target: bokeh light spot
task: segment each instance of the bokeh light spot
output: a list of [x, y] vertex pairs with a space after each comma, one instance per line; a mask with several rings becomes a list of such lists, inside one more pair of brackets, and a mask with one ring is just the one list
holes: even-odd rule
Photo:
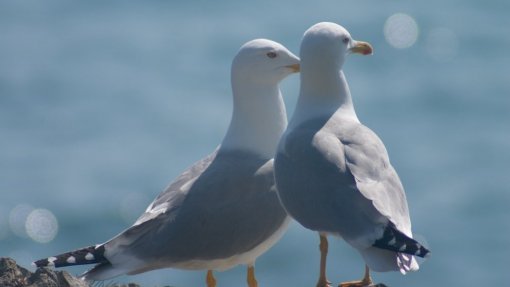
[[31, 239], [37, 242], [43, 243], [47, 243], [53, 240], [57, 234], [58, 230], [58, 223], [56, 218], [53, 213], [48, 210], [44, 209], [34, 209], [29, 215], [26, 221], [25, 228], [26, 226], [26, 232]]
[[27, 219], [29, 215], [34, 209], [33, 207], [27, 204], [19, 204], [12, 209], [9, 215], [9, 225], [12, 232], [17, 236], [23, 238], [27, 238], [27, 236], [25, 228], [25, 224]]
[[403, 49], [408, 48], [414, 45], [417, 40], [418, 36], [418, 26], [415, 20], [410, 16], [406, 14], [402, 13], [398, 13], [389, 17], [386, 21], [384, 27], [384, 33], [386, 41], [392, 46], [399, 49]]

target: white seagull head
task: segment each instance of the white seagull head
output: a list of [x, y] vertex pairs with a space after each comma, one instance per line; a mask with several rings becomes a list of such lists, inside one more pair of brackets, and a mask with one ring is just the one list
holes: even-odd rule
[[371, 45], [365, 42], [354, 40], [345, 28], [337, 24], [329, 22], [321, 22], [310, 27], [304, 34], [300, 50], [300, 56], [306, 61], [311, 61], [318, 64], [334, 65], [337, 69], [341, 69], [347, 55], [351, 53], [365, 55], [371, 55], [373, 52]]
[[273, 41], [265, 39], [255, 39], [244, 44], [240, 49], [238, 53], [235, 57], [232, 64], [232, 76], [236, 77], [235, 81], [246, 82], [250, 82], [258, 84], [274, 85], [278, 83], [290, 74], [298, 72], [300, 68], [299, 63], [300, 59], [282, 45]]

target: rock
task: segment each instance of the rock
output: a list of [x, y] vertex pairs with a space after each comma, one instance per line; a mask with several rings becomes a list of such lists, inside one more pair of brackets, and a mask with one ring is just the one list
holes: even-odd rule
[[47, 268], [39, 268], [33, 273], [26, 269], [20, 266], [18, 266], [14, 260], [10, 258], [0, 258], [0, 287], [89, 287], [93, 286], [124, 287], [140, 287], [140, 285], [132, 283], [126, 284], [105, 284], [104, 282], [100, 282], [90, 285], [86, 282], [81, 280], [65, 271], [58, 271]]
[[77, 278], [73, 276], [67, 272], [63, 271], [64, 272], [57, 272], [58, 281], [62, 284], [61, 287], [64, 287], [85, 286], [89, 287], [88, 286], [84, 281]]
[[10, 287], [14, 287], [27, 286], [28, 280], [29, 275], [30, 277], [31, 272], [21, 267], [17, 266], [16, 262], [9, 258], [0, 258], [0, 286]]
[[56, 271], [46, 268], [38, 268], [35, 273], [33, 273], [22, 267], [18, 266], [14, 260], [9, 258], [0, 258], [0, 286], [5, 287], [90, 287], [87, 283], [73, 276], [65, 271]]

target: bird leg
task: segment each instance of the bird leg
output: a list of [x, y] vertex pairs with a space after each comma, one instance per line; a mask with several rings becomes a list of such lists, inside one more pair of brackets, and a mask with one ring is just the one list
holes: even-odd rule
[[372, 284], [373, 282], [371, 278], [369, 269], [367, 265], [365, 267], [365, 274], [362, 280], [357, 281], [353, 281], [341, 283], [340, 282], [339, 287], [360, 287], [373, 286]]
[[326, 262], [328, 250], [328, 241], [326, 236], [322, 234], [318, 234], [320, 235], [320, 243], [319, 247], [321, 256], [320, 261], [320, 275], [316, 287], [329, 287], [331, 286], [329, 281], [327, 280], [326, 275]]
[[206, 281], [207, 287], [216, 287], [216, 279], [214, 277], [212, 270], [208, 270], [206, 278]]
[[258, 287], [258, 283], [255, 277], [254, 267], [253, 265], [249, 265], [247, 269], [247, 282], [249, 287]]

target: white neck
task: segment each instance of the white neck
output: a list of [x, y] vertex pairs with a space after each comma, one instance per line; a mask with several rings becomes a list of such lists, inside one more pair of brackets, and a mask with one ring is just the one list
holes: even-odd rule
[[233, 78], [232, 83], [233, 97], [234, 101], [232, 118], [229, 128], [220, 148], [222, 150], [248, 150], [268, 159], [274, 157], [277, 145], [280, 138], [287, 126], [287, 120], [285, 106], [277, 83], [264, 85], [260, 83], [254, 83]]
[[311, 63], [308, 68], [305, 61], [301, 61], [301, 77], [300, 94], [294, 115], [291, 120], [289, 128], [293, 128], [306, 121], [316, 118], [330, 117], [334, 115], [351, 120], [358, 121], [353, 105], [349, 87], [346, 79], [342, 70], [339, 70], [337, 65], [322, 65], [318, 67]]

